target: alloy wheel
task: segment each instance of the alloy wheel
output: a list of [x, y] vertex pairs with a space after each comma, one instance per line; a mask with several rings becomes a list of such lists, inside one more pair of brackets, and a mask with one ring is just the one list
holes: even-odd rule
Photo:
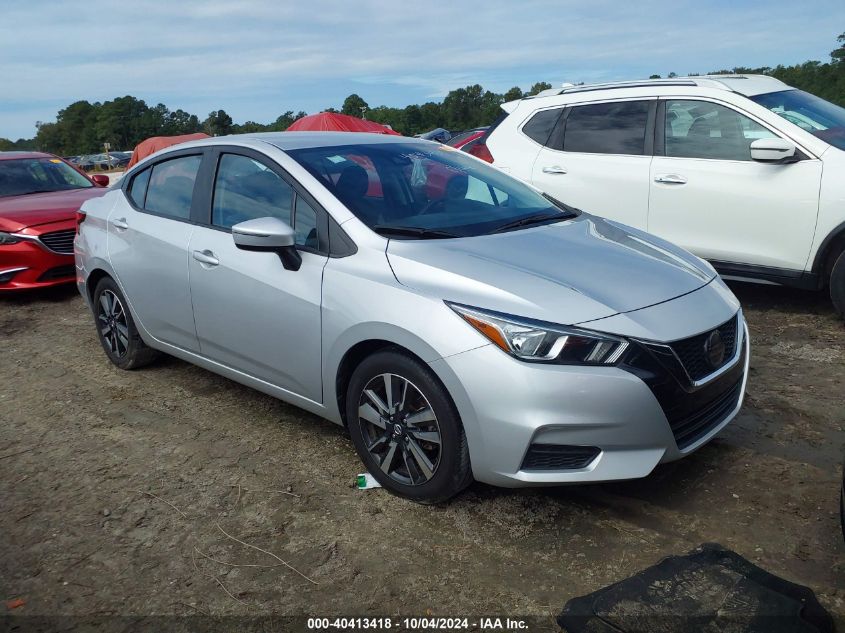
[[114, 356], [121, 358], [127, 353], [129, 342], [129, 333], [125, 310], [120, 300], [115, 293], [110, 290], [105, 290], [100, 295], [98, 303], [98, 311], [97, 318], [100, 335]]
[[415, 486], [428, 482], [434, 475], [440, 462], [441, 450], [441, 433], [435, 412], [421, 391], [410, 381], [396, 374], [385, 373], [376, 376], [368, 382], [359, 399], [358, 414], [360, 427], [367, 451], [374, 457], [382, 472], [401, 484]]

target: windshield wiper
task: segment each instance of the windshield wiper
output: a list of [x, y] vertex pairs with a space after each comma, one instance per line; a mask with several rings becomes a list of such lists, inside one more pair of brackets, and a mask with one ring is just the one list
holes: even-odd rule
[[417, 237], [423, 239], [440, 239], [461, 237], [458, 235], [444, 230], [430, 229], [422, 227], [407, 226], [373, 225], [372, 230], [381, 235], [392, 235], [413, 237]]
[[553, 197], [546, 193], [542, 193], [543, 197], [550, 201], [556, 206], [566, 212], [572, 217], [579, 215], [582, 211], [563, 202]]
[[547, 213], [537, 214], [528, 216], [511, 221], [497, 227], [488, 233], [497, 233], [524, 226], [541, 223], [566, 219], [573, 217], [575, 215], [570, 213], [561, 212], [551, 214]]

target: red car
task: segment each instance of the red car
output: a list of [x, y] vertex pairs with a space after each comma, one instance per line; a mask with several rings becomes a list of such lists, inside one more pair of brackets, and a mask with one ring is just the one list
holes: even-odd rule
[[76, 227], [76, 212], [85, 200], [105, 194], [108, 176], [98, 174], [90, 177], [60, 158], [50, 154], [38, 152], [0, 152], [0, 292], [37, 288], [75, 281], [73, 243]]

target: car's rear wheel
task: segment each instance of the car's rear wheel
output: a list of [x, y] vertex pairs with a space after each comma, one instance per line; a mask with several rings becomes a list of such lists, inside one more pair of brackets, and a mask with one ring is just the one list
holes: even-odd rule
[[128, 307], [127, 303], [118, 286], [112, 278], [104, 277], [96, 286], [93, 304], [98, 337], [106, 354], [113, 364], [122, 369], [130, 370], [148, 365], [158, 356], [157, 352], [146, 345], [141, 338]]
[[845, 318], [845, 250], [843, 250], [835, 261], [832, 268], [829, 282], [830, 296], [836, 310], [841, 317]]
[[438, 503], [456, 495], [472, 481], [467, 442], [459, 416], [446, 390], [429, 369], [421, 362], [396, 350], [386, 350], [368, 357], [354, 371], [347, 391], [346, 408], [348, 427], [354, 444], [367, 469], [383, 487], [400, 496], [422, 503]]

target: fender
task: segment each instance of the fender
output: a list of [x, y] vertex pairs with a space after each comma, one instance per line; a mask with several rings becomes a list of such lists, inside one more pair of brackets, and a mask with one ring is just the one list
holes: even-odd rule
[[[813, 261], [812, 272], [820, 276], [824, 273], [823, 268], [826, 262], [828, 255], [827, 249], [831, 246], [833, 242], [839, 238], [845, 238], [845, 222], [842, 222], [829, 232], [822, 242], [817, 250]], [[820, 278], [820, 283], [823, 284], [826, 280]]]

